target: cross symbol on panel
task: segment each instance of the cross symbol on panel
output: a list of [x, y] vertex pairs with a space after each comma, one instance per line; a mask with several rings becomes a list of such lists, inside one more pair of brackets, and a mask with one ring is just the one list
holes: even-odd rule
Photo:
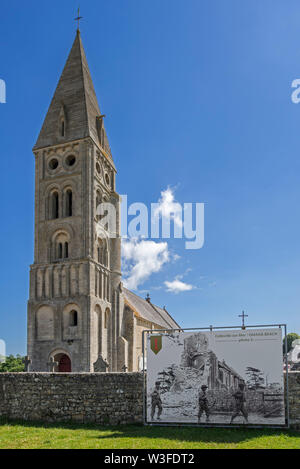
[[246, 329], [245, 324], [245, 317], [248, 317], [248, 315], [246, 315], [244, 311], [243, 311], [241, 315], [238, 316], [242, 318], [242, 328], [243, 330]]

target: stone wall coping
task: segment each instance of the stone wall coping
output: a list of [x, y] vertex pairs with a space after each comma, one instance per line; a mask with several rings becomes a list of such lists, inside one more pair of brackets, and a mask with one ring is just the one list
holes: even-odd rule
[[54, 376], [52, 375], [59, 376], [118, 376], [122, 377], [129, 376], [141, 376], [144, 374], [141, 372], [125, 372], [127, 373], [121, 372], [100, 372], [96, 373], [82, 372], [63, 373], [43, 372], [6, 372], [4, 373], [0, 373], [0, 378], [5, 375], [6, 376], [31, 376], [35, 375], [42, 376]]

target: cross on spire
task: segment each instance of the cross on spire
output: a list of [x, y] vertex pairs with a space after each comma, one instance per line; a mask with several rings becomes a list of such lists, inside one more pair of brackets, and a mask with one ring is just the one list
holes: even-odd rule
[[78, 14], [76, 18], [73, 20], [77, 21], [78, 24], [77, 31], [80, 31], [80, 20], [84, 18], [81, 16], [80, 15], [80, 6], [78, 9]]
[[243, 329], [247, 328], [245, 326], [245, 317], [248, 317], [248, 314], [247, 316], [243, 310], [241, 315], [238, 316], [242, 318], [242, 329]]

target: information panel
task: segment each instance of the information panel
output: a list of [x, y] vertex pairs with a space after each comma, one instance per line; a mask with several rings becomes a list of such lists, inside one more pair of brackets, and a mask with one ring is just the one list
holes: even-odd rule
[[179, 331], [160, 333], [146, 333], [147, 382], [146, 397], [146, 423], [165, 424], [234, 425], [286, 426], [284, 395], [282, 328], [246, 329], [245, 330]]

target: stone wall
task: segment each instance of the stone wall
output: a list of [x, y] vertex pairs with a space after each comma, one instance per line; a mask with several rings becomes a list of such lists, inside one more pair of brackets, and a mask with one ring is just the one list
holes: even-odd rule
[[293, 428], [300, 430], [300, 372], [289, 372], [289, 409], [290, 423]]
[[[72, 421], [84, 423], [113, 424], [112, 425], [139, 423], [143, 423], [143, 373], [99, 373], [91, 374], [87, 373], [81, 374], [19, 373], [0, 374], [0, 416], [12, 419], [53, 422]], [[292, 427], [300, 430], [300, 372], [289, 372], [289, 399], [290, 421]]]
[[116, 425], [121, 424], [142, 423], [143, 407], [142, 399], [143, 393], [143, 375], [139, 373], [61, 374], [41, 373], [12, 373], [0, 374], [0, 416], [4, 416], [10, 419], [22, 419], [36, 421], [54, 422], [71, 421], [86, 423], [111, 424]]

